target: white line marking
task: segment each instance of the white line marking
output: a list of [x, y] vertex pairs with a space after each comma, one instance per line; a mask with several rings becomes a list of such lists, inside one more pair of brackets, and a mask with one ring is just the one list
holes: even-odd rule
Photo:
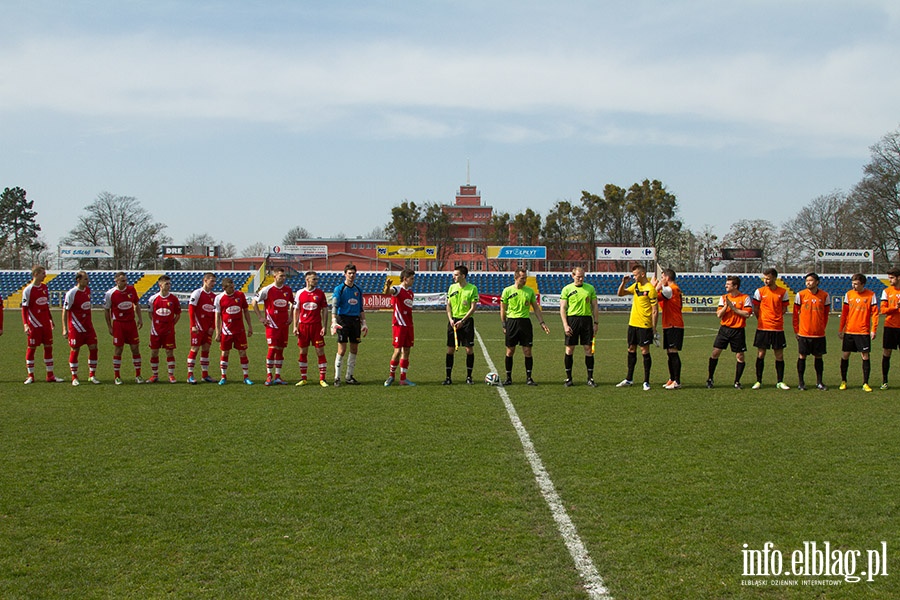
[[[536, 481], [556, 523], [559, 531], [581, 577], [589, 597], [596, 600], [613, 600], [596, 568], [587, 549], [581, 539], [558, 494], [552, 481], [532, 443], [530, 436], [521, 421], [504, 387], [498, 386], [498, 391], [521, 442], [527, 459], [533, 471]], [[477, 330], [475, 334], [490, 372], [496, 372], [496, 368], [489, 355], [483, 340]]]

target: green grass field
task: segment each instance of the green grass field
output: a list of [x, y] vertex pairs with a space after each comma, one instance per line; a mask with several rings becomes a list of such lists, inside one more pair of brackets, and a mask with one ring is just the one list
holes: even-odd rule
[[[497, 387], [444, 385], [445, 317], [440, 312], [415, 314], [417, 337], [409, 372], [417, 388], [383, 388], [390, 354], [389, 313], [370, 315], [371, 332], [361, 347], [357, 372], [362, 387], [264, 387], [264, 337], [252, 337], [251, 376], [258, 385], [112, 385], [111, 345], [102, 331], [100, 385], [24, 385], [24, 342], [15, 311], [8, 311], [0, 352], [0, 598], [588, 598], [579, 574], [542, 496]], [[535, 388], [524, 387], [523, 360], [517, 352], [514, 377], [519, 383], [505, 389], [612, 598], [899, 598], [900, 518], [900, 364], [895, 364], [896, 389], [862, 393], [859, 356], [852, 357], [849, 391], [838, 391], [838, 340], [832, 335], [826, 369], [827, 392], [774, 390], [774, 361], [769, 354], [763, 390], [732, 390], [733, 357], [723, 353], [714, 390], [705, 389], [707, 359], [716, 327], [714, 315], [686, 315], [683, 390], [660, 389], [667, 376], [665, 354], [654, 347], [653, 390], [615, 389], [625, 370], [625, 315], [603, 313], [597, 348], [597, 390], [584, 386], [584, 361], [576, 353], [574, 388], [565, 388], [559, 319], [548, 314], [552, 335], [537, 334]], [[841, 577], [744, 577], [744, 544], [755, 550], [772, 541], [790, 570], [792, 551], [827, 542], [843, 552], [862, 551], [855, 573], [866, 570], [866, 551], [887, 547], [888, 575], [853, 583]], [[492, 360], [502, 371], [503, 345], [497, 313], [483, 313], [475, 321]], [[796, 343], [786, 351], [787, 384], [796, 386]], [[67, 377], [67, 348], [56, 339], [57, 374]], [[288, 350], [287, 380], [297, 381], [296, 346]], [[177, 377], [183, 382], [186, 332], [180, 333]], [[488, 367], [477, 345], [475, 375], [480, 383]], [[752, 355], [743, 379], [746, 389], [755, 380]], [[880, 385], [880, 351], [873, 362], [872, 382]], [[454, 380], [464, 379], [464, 359], [458, 355]], [[335, 344], [329, 337], [326, 355], [333, 364]], [[145, 375], [149, 373], [149, 350], [144, 350]]]

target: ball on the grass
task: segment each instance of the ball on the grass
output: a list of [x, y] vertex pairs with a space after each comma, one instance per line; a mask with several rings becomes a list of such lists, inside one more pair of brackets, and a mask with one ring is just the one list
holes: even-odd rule
[[491, 372], [485, 375], [485, 382], [487, 385], [494, 386], [499, 384], [500, 378], [498, 374], [494, 372]]

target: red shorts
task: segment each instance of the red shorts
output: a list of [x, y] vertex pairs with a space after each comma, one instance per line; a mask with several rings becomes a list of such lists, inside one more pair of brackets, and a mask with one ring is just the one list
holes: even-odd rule
[[325, 342], [322, 333], [322, 325], [319, 323], [300, 323], [298, 326], [298, 347], [302, 348], [306, 348], [312, 345], [316, 348], [321, 348], [325, 346]]
[[287, 346], [288, 340], [288, 327], [287, 326], [280, 328], [274, 328], [266, 327], [266, 335], [267, 345], [271, 347], [283, 348]]
[[157, 350], [161, 348], [168, 349], [172, 349], [176, 348], [175, 328], [167, 331], [157, 331], [157, 335], [151, 334], [150, 338], [149, 348]]
[[192, 347], [202, 347], [211, 344], [214, 338], [214, 334], [212, 329], [205, 329], [207, 330], [195, 331], [191, 330], [190, 345]]
[[27, 347], [35, 347], [43, 345], [53, 345], [53, 331], [50, 322], [40, 327], [29, 327], [29, 332], [27, 335]]
[[220, 341], [220, 350], [227, 351], [232, 349], [242, 350], [246, 350], [248, 346], [246, 331], [239, 331], [232, 335], [222, 335]]
[[136, 321], [113, 321], [113, 345], [116, 347], [121, 347], [125, 345], [136, 345], [140, 342], [137, 325]]
[[414, 344], [414, 328], [411, 326], [399, 326], [395, 325], [392, 327], [393, 343], [393, 348], [401, 348], [412, 347]]
[[78, 348], [84, 345], [88, 345], [89, 346], [97, 344], [97, 337], [94, 329], [84, 332], [75, 331], [70, 329], [68, 333], [68, 343], [71, 348]]

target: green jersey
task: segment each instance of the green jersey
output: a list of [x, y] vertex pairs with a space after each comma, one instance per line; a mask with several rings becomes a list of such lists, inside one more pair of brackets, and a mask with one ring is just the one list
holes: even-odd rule
[[567, 301], [567, 316], [593, 316], [593, 302], [596, 298], [596, 293], [594, 288], [591, 284], [583, 283], [580, 287], [572, 283], [565, 286], [561, 292], [561, 300]]
[[463, 287], [456, 283], [449, 287], [447, 295], [447, 301], [451, 308], [451, 316], [456, 319], [460, 319], [466, 316], [472, 306], [478, 304], [478, 292], [477, 288], [474, 284], [468, 283]]
[[530, 318], [530, 306], [535, 302], [536, 295], [533, 289], [526, 285], [518, 289], [515, 285], [511, 285], [503, 290], [501, 297], [501, 303], [506, 306], [506, 318]]

